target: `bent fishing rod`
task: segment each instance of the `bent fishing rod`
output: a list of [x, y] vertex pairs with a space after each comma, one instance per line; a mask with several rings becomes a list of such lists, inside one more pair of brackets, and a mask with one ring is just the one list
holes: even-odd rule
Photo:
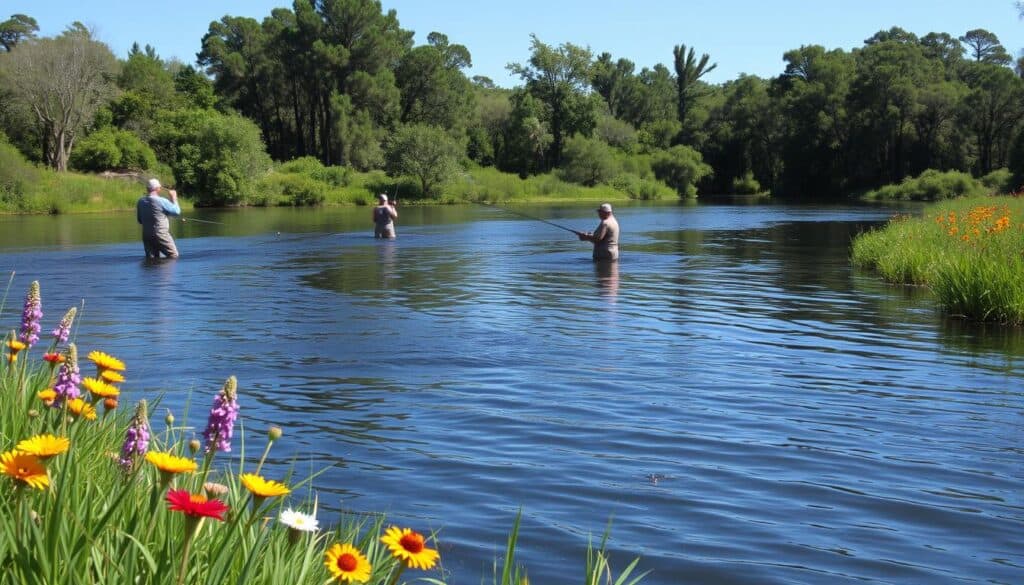
[[572, 233], [576, 235], [584, 233], [548, 220], [513, 210], [487, 202], [478, 202], [479, 204], [491, 207], [516, 215], [529, 219], [542, 222], [547, 224]]

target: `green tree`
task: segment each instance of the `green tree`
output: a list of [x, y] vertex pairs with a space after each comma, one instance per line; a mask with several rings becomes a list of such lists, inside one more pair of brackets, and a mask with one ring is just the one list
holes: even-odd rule
[[8, 52], [12, 51], [17, 45], [23, 41], [34, 38], [39, 29], [37, 22], [34, 18], [23, 14], [13, 14], [9, 19], [0, 23], [0, 45]]
[[1006, 67], [984, 63], [976, 63], [968, 76], [970, 91], [961, 102], [960, 119], [972, 136], [976, 159], [975, 172], [981, 176], [1006, 165], [1011, 141], [1018, 126], [1024, 118], [1024, 81]]
[[421, 123], [436, 125], [451, 129], [464, 127], [473, 107], [474, 94], [471, 90], [471, 84], [460, 69], [471, 66], [470, 53], [461, 45], [450, 45], [445, 35], [434, 32], [428, 36], [430, 44], [415, 48], [403, 55], [395, 72], [396, 83], [401, 92], [401, 121], [406, 124]]
[[547, 158], [548, 166], [557, 166], [561, 161], [565, 138], [576, 133], [589, 135], [595, 124], [594, 101], [588, 98], [586, 93], [590, 86], [590, 66], [592, 56], [590, 50], [568, 43], [555, 48], [541, 42], [535, 35], [531, 35], [531, 56], [527, 64], [511, 63], [506, 67], [525, 82], [526, 90], [543, 105], [541, 120], [548, 126], [552, 139]]
[[387, 169], [391, 174], [411, 176], [418, 180], [424, 198], [439, 195], [439, 190], [454, 177], [459, 170], [463, 149], [444, 129], [434, 126], [417, 124], [401, 127], [392, 135], [387, 148]]
[[708, 66], [709, 55], [705, 53], [697, 60], [693, 46], [688, 49], [684, 44], [673, 47], [674, 66], [676, 75], [677, 101], [677, 112], [678, 120], [682, 127], [682, 131], [678, 139], [679, 143], [692, 141], [693, 135], [691, 113], [697, 100], [705, 93], [699, 79], [717, 67], [716, 62]]
[[154, 151], [132, 132], [116, 129], [108, 126], [90, 134], [80, 141], [69, 161], [72, 167], [79, 170], [97, 172], [109, 170], [123, 170], [144, 171], [157, 165]]
[[676, 190], [680, 198], [697, 198], [697, 191], [696, 184], [703, 178], [713, 172], [710, 166], [703, 162], [701, 154], [691, 147], [684, 145], [676, 145], [666, 151], [662, 151], [654, 155], [651, 166], [657, 178]]
[[92, 40], [87, 34], [76, 31], [55, 38], [39, 39], [19, 44], [0, 61], [0, 68], [9, 82], [12, 99], [19, 101], [33, 112], [43, 139], [43, 153], [46, 164], [59, 171], [64, 171], [79, 133], [91, 123], [96, 113], [110, 98], [117, 89], [112, 80], [117, 70], [117, 60], [106, 45]]
[[561, 173], [564, 179], [570, 182], [592, 187], [598, 184], [607, 182], [618, 173], [614, 157], [609, 146], [600, 140], [576, 135], [566, 142]]
[[271, 169], [271, 161], [265, 150], [258, 127], [251, 121], [236, 114], [223, 114], [214, 110], [194, 108], [161, 112], [154, 130], [154, 147], [160, 159], [169, 163], [178, 185], [184, 192], [194, 194], [196, 205], [207, 206], [243, 205], [254, 196], [256, 183]]
[[959, 38], [974, 61], [1000, 65], [1006, 65], [1013, 61], [1011, 57], [1000, 43], [996, 35], [984, 29], [972, 29]]
[[841, 193], [846, 190], [851, 158], [851, 116], [846, 106], [855, 70], [855, 61], [851, 55], [839, 49], [828, 51], [817, 44], [786, 52], [783, 57], [787, 64], [784, 72], [776, 81], [774, 91], [780, 96], [784, 122], [783, 150], [782, 192], [793, 197], [820, 196], [831, 193]]

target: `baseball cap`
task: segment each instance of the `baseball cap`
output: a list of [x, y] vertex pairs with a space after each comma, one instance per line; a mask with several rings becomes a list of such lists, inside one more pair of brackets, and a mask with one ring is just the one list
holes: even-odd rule
[[388, 196], [385, 194], [382, 193], [378, 195], [378, 197], [381, 201], [386, 202], [388, 201]]
[[612, 207], [611, 205], [607, 203], [602, 203], [597, 209], [597, 211], [612, 213]]
[[159, 180], [155, 178], [150, 178], [147, 183], [148, 190], [157, 190], [161, 188], [161, 184]]

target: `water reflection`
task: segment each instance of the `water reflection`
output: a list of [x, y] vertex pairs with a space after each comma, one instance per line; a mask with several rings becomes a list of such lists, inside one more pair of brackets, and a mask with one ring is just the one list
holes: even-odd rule
[[616, 298], [618, 294], [619, 284], [619, 261], [595, 261], [594, 263], [596, 276], [599, 289], [604, 297], [614, 304]]

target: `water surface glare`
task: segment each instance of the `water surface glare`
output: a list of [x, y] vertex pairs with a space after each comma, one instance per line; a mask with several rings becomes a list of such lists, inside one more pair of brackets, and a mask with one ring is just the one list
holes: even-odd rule
[[[502, 552], [517, 509], [524, 513], [518, 553], [534, 584], [576, 582], [582, 576], [588, 535], [598, 540], [611, 519], [612, 568], [621, 569], [637, 554], [648, 584], [1024, 583], [1024, 331], [942, 318], [925, 292], [887, 286], [848, 264], [850, 237], [889, 216], [884, 208], [705, 205], [695, 206], [637, 205], [616, 210], [624, 231], [622, 261], [610, 268], [591, 264], [587, 246], [554, 227], [481, 206], [402, 208], [396, 242], [374, 241], [367, 209], [251, 210], [200, 215], [226, 225], [175, 224], [181, 260], [146, 264], [132, 215], [0, 219], [1, 269], [17, 271], [2, 323], [15, 327], [27, 282], [41, 280], [46, 329], [69, 307], [86, 299], [78, 330], [81, 350], [102, 349], [128, 362], [127, 402], [165, 394], [163, 405], [201, 432], [212, 395], [231, 373], [239, 377], [248, 458], [258, 458], [267, 425], [281, 425], [286, 433], [271, 453], [270, 478], [284, 473], [293, 459], [299, 476], [331, 465], [314, 483], [330, 515], [379, 511], [423, 531], [440, 530], [442, 559], [452, 585], [479, 582]], [[592, 229], [597, 219], [589, 207], [521, 207], [525, 212], [580, 229]], [[153, 414], [155, 431], [163, 429], [164, 408]]]

